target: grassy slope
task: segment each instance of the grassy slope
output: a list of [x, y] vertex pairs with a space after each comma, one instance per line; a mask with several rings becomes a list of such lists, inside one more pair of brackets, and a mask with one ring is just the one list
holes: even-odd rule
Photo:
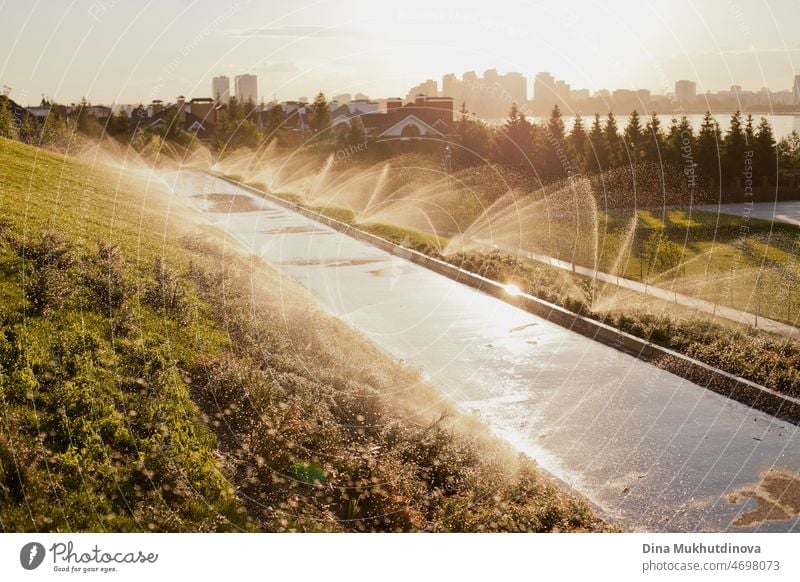
[[[600, 269], [636, 280], [645, 280], [663, 287], [794, 324], [800, 314], [800, 268], [796, 243], [797, 227], [753, 218], [746, 222], [739, 217], [695, 210], [690, 217], [686, 210], [668, 209], [658, 210], [637, 210], [637, 230], [628, 251], [623, 251], [624, 232], [630, 223], [632, 212], [619, 211], [601, 213], [599, 227]], [[660, 232], [674, 245], [678, 267], [671, 260], [647, 265], [644, 243], [651, 234]], [[573, 236], [568, 232], [562, 236], [553, 236], [546, 251], [567, 260], [571, 257]], [[592, 267], [593, 261], [586, 255], [578, 261]]]
[[[389, 359], [341, 323], [311, 308], [305, 295], [259, 263], [246, 259], [169, 211], [159, 189], [149, 190], [146, 178], [89, 165], [0, 139], [0, 498], [0, 530], [41, 530], [430, 530], [434, 531], [592, 529], [602, 526], [587, 507], [542, 479], [530, 462], [484, 436], [473, 423], [454, 415], [415, 374]], [[98, 238], [118, 244], [98, 248]]]

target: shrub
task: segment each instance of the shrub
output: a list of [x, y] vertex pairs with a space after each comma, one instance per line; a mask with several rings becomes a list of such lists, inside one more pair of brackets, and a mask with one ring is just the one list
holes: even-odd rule
[[113, 312], [123, 306], [124, 302], [132, 295], [133, 291], [132, 285], [128, 282], [124, 258], [118, 245], [100, 240], [97, 244], [98, 248], [96, 260], [87, 262], [82, 271], [93, 304], [104, 307], [106, 311]]
[[163, 257], [159, 257], [154, 261], [153, 272], [153, 281], [146, 287], [145, 300], [152, 306], [183, 319], [188, 312], [189, 304], [185, 285], [175, 273], [167, 264]]
[[72, 269], [76, 262], [75, 255], [62, 234], [49, 230], [44, 232], [38, 240], [31, 245], [23, 246], [17, 251], [25, 261], [26, 284], [24, 288], [25, 295], [37, 313], [48, 315], [66, 305], [74, 294], [75, 289], [73, 281], [74, 277]]

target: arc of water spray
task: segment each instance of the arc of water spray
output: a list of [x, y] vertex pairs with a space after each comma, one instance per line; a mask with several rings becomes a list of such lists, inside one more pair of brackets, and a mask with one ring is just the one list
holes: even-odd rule
[[390, 165], [387, 161], [384, 165], [379, 175], [378, 179], [371, 195], [366, 205], [363, 210], [363, 213], [368, 213], [375, 199], [380, 192], [382, 190], [390, 168]]
[[316, 193], [320, 184], [324, 183], [329, 173], [334, 161], [334, 156], [332, 153], [327, 159], [321, 171], [317, 176], [312, 186], [312, 188], [308, 196], [308, 200], [314, 200], [316, 197]]

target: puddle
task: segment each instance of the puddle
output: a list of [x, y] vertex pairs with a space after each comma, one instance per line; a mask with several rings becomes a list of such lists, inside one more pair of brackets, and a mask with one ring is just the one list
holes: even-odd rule
[[745, 527], [768, 521], [779, 521], [791, 519], [800, 515], [800, 475], [784, 469], [771, 469], [762, 475], [762, 480], [755, 486], [745, 487], [728, 497], [728, 502], [736, 504], [743, 498], [749, 498], [757, 503], [757, 507], [752, 511], [742, 514], [734, 521], [733, 525], [739, 527]]
[[357, 266], [384, 262], [385, 259], [382, 258], [378, 259], [355, 259], [336, 261], [326, 261], [322, 259], [299, 259], [280, 262], [282, 265], [293, 266], [307, 266], [318, 265], [328, 267], [336, 267]]
[[359, 266], [364, 265], [384, 262], [384, 259], [354, 259], [342, 261], [333, 262], [324, 264], [327, 266], [335, 267], [344, 266]]
[[527, 324], [514, 327], [513, 327], [509, 330], [511, 334], [512, 333], [522, 331], [526, 329], [537, 325], [537, 322]]
[[207, 211], [214, 213], [229, 213], [252, 212], [261, 210], [261, 205], [256, 203], [251, 197], [238, 194], [213, 193], [193, 196], [196, 198], [208, 201], [212, 204]]
[[261, 233], [266, 234], [327, 234], [330, 232], [325, 230], [301, 225], [296, 225], [294, 226], [289, 226], [262, 230]]

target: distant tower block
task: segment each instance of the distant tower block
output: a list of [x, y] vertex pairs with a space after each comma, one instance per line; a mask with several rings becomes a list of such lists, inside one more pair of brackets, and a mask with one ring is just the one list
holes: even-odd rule
[[226, 76], [213, 77], [212, 84], [212, 98], [216, 101], [225, 105], [229, 104], [230, 96], [230, 79]]
[[236, 99], [241, 104], [250, 102], [255, 106], [258, 102], [257, 77], [254, 75], [244, 74], [236, 76], [235, 81], [235, 87]]
[[675, 97], [678, 102], [687, 103], [692, 101], [696, 96], [696, 82], [685, 80], [680, 80], [675, 83]]
[[797, 106], [800, 105], [800, 75], [795, 75], [794, 80], [792, 91], [793, 93], [793, 104]]

